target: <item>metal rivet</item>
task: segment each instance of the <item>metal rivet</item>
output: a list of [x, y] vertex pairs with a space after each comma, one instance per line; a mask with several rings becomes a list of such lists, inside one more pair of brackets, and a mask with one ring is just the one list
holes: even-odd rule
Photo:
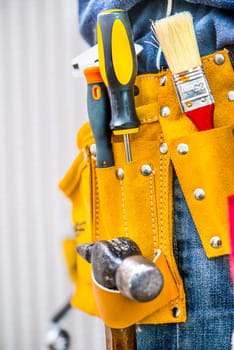
[[159, 258], [159, 256], [161, 252], [159, 249], [156, 249], [154, 252], [154, 261], [158, 256]]
[[189, 101], [185, 102], [185, 103], [188, 108], [191, 108], [193, 106], [193, 102], [192, 101]]
[[147, 164], [143, 164], [145, 165], [142, 165], [140, 171], [141, 169], [141, 174], [144, 176], [148, 176], [152, 174], [152, 170], [153, 171], [151, 166]]
[[225, 59], [224, 55], [222, 54], [216, 54], [214, 57], [214, 62], [218, 65], [222, 65], [224, 63]]
[[161, 117], [168, 117], [170, 114], [170, 108], [168, 106], [164, 106], [160, 109], [160, 113]]
[[165, 86], [167, 81], [167, 76], [162, 76], [160, 79], [160, 86]]
[[96, 154], [96, 144], [91, 144], [90, 147], [90, 151], [91, 155], [95, 156]]
[[168, 147], [167, 143], [164, 142], [160, 144], [160, 153], [165, 154], [169, 153], [168, 152]]
[[228, 92], [227, 96], [229, 101], [233, 102], [234, 100], [234, 90], [232, 90]]
[[195, 188], [194, 195], [195, 199], [198, 200], [203, 200], [205, 197], [205, 191], [201, 188], [197, 188], [196, 190]]
[[124, 178], [124, 170], [122, 168], [118, 168], [116, 171], [116, 176], [119, 180], [123, 180]]
[[180, 307], [174, 307], [172, 310], [172, 314], [174, 318], [178, 318], [180, 316], [181, 312], [179, 308]]
[[184, 155], [188, 153], [189, 149], [188, 145], [183, 143], [182, 143], [177, 146], [177, 150], [179, 154]]
[[221, 247], [222, 245], [222, 241], [220, 237], [218, 236], [213, 236], [210, 241], [210, 245], [214, 248], [216, 248], [216, 249]]

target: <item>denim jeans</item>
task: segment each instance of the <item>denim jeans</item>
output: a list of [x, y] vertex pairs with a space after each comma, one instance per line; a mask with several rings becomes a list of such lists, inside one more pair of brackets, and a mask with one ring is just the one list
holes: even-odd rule
[[173, 245], [174, 253], [180, 273], [184, 282], [187, 304], [187, 321], [184, 323], [157, 325], [137, 325], [137, 350], [173, 350], [177, 349], [182, 350], [231, 350], [231, 338], [234, 327], [234, 319], [233, 288], [229, 273], [228, 256], [224, 256], [216, 258], [208, 259], [205, 254], [185, 200], [176, 177], [174, 177], [174, 234]]

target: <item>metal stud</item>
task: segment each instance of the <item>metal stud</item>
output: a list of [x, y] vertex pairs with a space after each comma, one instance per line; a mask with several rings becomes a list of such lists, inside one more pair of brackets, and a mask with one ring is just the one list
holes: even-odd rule
[[197, 188], [196, 190], [195, 188], [194, 195], [195, 199], [198, 200], [203, 200], [205, 197], [205, 191], [201, 188]]
[[174, 318], [179, 318], [179, 317], [181, 313], [181, 311], [179, 307], [174, 307], [172, 310], [172, 314]]
[[160, 113], [161, 117], [164, 117], [165, 118], [169, 116], [170, 114], [170, 108], [168, 106], [164, 106], [160, 109]]
[[222, 241], [220, 237], [218, 236], [213, 236], [210, 241], [210, 243], [211, 247], [217, 249], [221, 247], [222, 245]]
[[188, 153], [189, 149], [188, 145], [183, 143], [181, 143], [177, 146], [177, 150], [179, 154], [184, 155]]
[[96, 144], [91, 144], [90, 147], [90, 151], [91, 155], [96, 156]]
[[214, 57], [214, 60], [215, 64], [220, 65], [222, 65], [224, 63], [225, 59], [224, 55], [219, 53], [220, 54], [216, 54]]
[[145, 165], [142, 165], [140, 171], [141, 169], [141, 174], [144, 176], [148, 176], [152, 174], [153, 171], [151, 166], [147, 164], [143, 164]]
[[154, 252], [154, 259], [155, 261], [157, 257], [158, 258], [161, 253], [162, 252], [158, 249], [157, 248]]
[[165, 154], [169, 153], [168, 152], [168, 147], [167, 143], [164, 142], [160, 144], [160, 153]]
[[124, 170], [122, 168], [118, 168], [116, 171], [116, 176], [119, 180], [123, 180], [124, 178]]
[[227, 96], [229, 101], [233, 102], [234, 100], [234, 90], [232, 90], [228, 92]]
[[165, 86], [167, 81], [167, 76], [162, 76], [160, 79], [160, 86]]

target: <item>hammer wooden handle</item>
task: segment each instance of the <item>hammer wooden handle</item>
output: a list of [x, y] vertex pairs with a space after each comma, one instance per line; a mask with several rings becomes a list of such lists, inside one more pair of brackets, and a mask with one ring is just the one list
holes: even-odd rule
[[118, 329], [111, 328], [107, 327], [105, 328], [106, 336], [106, 350], [135, 350], [137, 349], [136, 340], [136, 334], [135, 325], [133, 325], [126, 328]]

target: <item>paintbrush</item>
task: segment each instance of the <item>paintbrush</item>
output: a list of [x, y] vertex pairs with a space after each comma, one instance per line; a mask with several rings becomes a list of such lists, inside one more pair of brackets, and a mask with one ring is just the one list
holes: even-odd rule
[[195, 125], [199, 131], [213, 129], [214, 100], [203, 69], [196, 37], [194, 29], [192, 17], [189, 12], [182, 12], [172, 16], [164, 18], [155, 22], [154, 25], [156, 36], [160, 44], [166, 60], [172, 73], [174, 83], [182, 110], [191, 120]]

